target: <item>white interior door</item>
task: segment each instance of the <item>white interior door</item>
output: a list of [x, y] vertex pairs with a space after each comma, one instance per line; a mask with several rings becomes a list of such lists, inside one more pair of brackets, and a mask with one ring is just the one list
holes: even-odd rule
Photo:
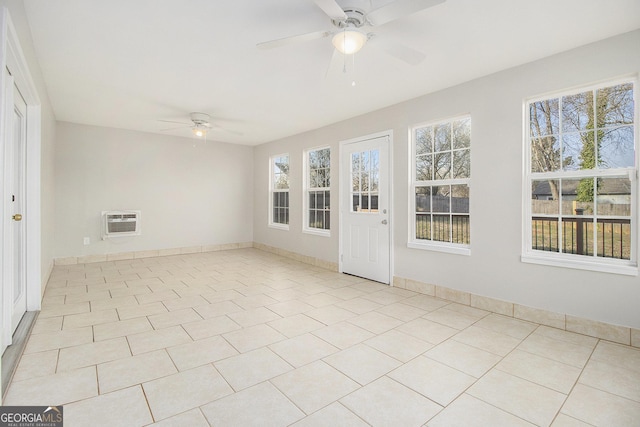
[[11, 291], [12, 301], [11, 334], [14, 332], [26, 311], [26, 280], [25, 257], [25, 222], [21, 219], [25, 213], [25, 168], [26, 146], [26, 104], [19, 91], [14, 86], [14, 105], [11, 125], [13, 130], [11, 139], [12, 143], [8, 155], [10, 175], [10, 205], [11, 223], [9, 235], [10, 241], [10, 255], [12, 259], [8, 267], [12, 269]]
[[389, 135], [347, 142], [341, 144], [341, 226], [341, 271], [387, 284], [390, 284], [390, 236], [389, 159]]

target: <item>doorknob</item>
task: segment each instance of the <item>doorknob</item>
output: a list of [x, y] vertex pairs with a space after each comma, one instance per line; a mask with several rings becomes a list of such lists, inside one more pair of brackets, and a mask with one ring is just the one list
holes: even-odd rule
[[22, 219], [22, 215], [20, 214], [16, 214], [12, 216], [13, 220], [17, 221], [21, 221]]
[[385, 219], [380, 222], [385, 225], [388, 224], [388, 221]]

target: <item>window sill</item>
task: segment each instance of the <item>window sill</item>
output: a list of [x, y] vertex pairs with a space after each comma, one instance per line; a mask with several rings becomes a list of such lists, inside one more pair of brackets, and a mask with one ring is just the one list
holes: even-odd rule
[[460, 255], [470, 256], [471, 252], [470, 247], [467, 246], [446, 244], [440, 244], [432, 242], [426, 243], [411, 241], [406, 244], [408, 248], [441, 252], [446, 253]]
[[323, 237], [330, 237], [330, 230], [319, 229], [307, 228], [303, 228], [303, 233], [315, 235]]
[[609, 260], [612, 262], [596, 262], [590, 259], [576, 259], [570, 255], [552, 255], [541, 253], [529, 252], [521, 255], [521, 261], [527, 263], [584, 270], [632, 276], [638, 276], [638, 267], [630, 264], [626, 261], [616, 262], [616, 260]]
[[287, 224], [269, 223], [268, 226], [270, 228], [277, 229], [285, 231], [289, 231], [289, 225]]

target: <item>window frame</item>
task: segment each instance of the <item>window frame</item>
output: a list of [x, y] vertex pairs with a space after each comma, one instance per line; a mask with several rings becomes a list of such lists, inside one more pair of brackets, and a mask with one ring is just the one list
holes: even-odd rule
[[[329, 191], [329, 197], [331, 197], [331, 181], [332, 159], [332, 151], [330, 145], [321, 146], [310, 148], [303, 151], [303, 223], [302, 229], [303, 233], [311, 234], [326, 237], [330, 237], [331, 233], [331, 223], [328, 229], [315, 228], [309, 226], [309, 193], [312, 191]], [[329, 149], [329, 187], [310, 187], [310, 174], [311, 170], [309, 162], [310, 153], [317, 151], [326, 150], [324, 149]], [[329, 216], [331, 211], [329, 207]]]
[[[431, 187], [461, 185], [467, 185], [470, 195], [471, 189], [471, 171], [468, 178], [457, 178], [422, 180], [416, 180], [416, 174], [417, 170], [416, 159], [417, 155], [416, 151], [416, 130], [421, 128], [446, 124], [452, 125], [455, 121], [466, 119], [470, 121], [470, 128], [472, 125], [472, 118], [470, 113], [465, 113], [420, 123], [411, 126], [408, 131], [408, 138], [410, 158], [409, 159], [409, 199], [408, 238], [407, 247], [417, 249], [434, 251], [467, 256], [471, 256], [471, 244], [419, 239], [416, 238], [416, 188], [421, 187]], [[472, 234], [472, 219], [471, 205], [468, 214], [470, 242]], [[469, 166], [471, 165], [472, 159], [472, 136], [467, 150], [469, 151]], [[451, 152], [452, 159], [454, 151], [461, 151], [452, 147], [446, 152]], [[456, 214], [450, 210], [448, 214], [450, 216]]]
[[[523, 139], [522, 201], [523, 217], [521, 261], [527, 263], [634, 276], [638, 276], [638, 246], [640, 239], [638, 216], [640, 205], [638, 170], [640, 166], [640, 128], [639, 84], [638, 75], [610, 79], [593, 84], [578, 86], [567, 89], [527, 98], [523, 102]], [[633, 121], [634, 151], [634, 167], [622, 167], [613, 169], [599, 168], [583, 170], [562, 170], [551, 172], [532, 172], [530, 124], [530, 104], [551, 99], [557, 99], [586, 92], [594, 92], [600, 89], [616, 86], [622, 84], [632, 84], [634, 108]], [[539, 180], [565, 180], [587, 178], [626, 178], [631, 182], [630, 219], [630, 260], [598, 256], [596, 250], [594, 255], [587, 255], [538, 250], [533, 249], [532, 222], [532, 182]], [[597, 224], [599, 218], [607, 218], [598, 214], [589, 216]], [[561, 123], [559, 123], [559, 138], [570, 131], [563, 132]], [[560, 207], [558, 217], [560, 221], [565, 215]], [[562, 234], [558, 234], [559, 241]], [[560, 111], [560, 122], [562, 119]]]
[[290, 203], [290, 174], [289, 177], [289, 185], [287, 189], [275, 189], [275, 160], [286, 156], [289, 167], [291, 158], [289, 153], [283, 153], [270, 156], [269, 159], [269, 196], [268, 207], [269, 211], [268, 216], [268, 227], [288, 231], [289, 229], [289, 223], [284, 224], [284, 223], [275, 222], [273, 217], [274, 203], [274, 193], [289, 193], [288, 205], [287, 208], [289, 212], [288, 218], [290, 222], [291, 214]]

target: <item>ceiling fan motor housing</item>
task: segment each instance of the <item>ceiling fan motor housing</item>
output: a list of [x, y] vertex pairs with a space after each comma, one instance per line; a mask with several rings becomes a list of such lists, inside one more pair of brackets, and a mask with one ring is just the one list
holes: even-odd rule
[[190, 118], [193, 123], [197, 126], [205, 126], [209, 124], [210, 117], [209, 115], [205, 113], [194, 112], [190, 114]]
[[338, 28], [342, 29], [346, 27], [351, 27], [360, 28], [366, 24], [366, 13], [360, 9], [352, 8], [347, 8], [343, 10], [347, 16], [347, 19], [332, 19], [332, 24]]

